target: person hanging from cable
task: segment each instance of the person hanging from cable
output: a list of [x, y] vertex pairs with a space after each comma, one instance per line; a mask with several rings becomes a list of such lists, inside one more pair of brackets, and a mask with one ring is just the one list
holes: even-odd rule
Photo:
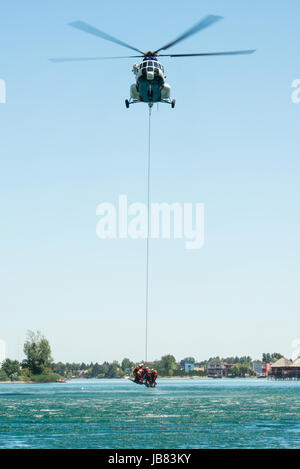
[[146, 386], [149, 387], [154, 387], [156, 386], [157, 372], [156, 370], [150, 370], [148, 369], [145, 381]]
[[138, 384], [143, 384], [144, 379], [144, 375], [143, 370], [140, 369], [137, 373], [137, 380]]
[[133, 370], [134, 382], [138, 382], [139, 380], [138, 374], [140, 367], [138, 366], [136, 366], [134, 370]]
[[136, 366], [134, 370], [133, 371], [134, 379], [133, 381], [138, 384], [143, 384], [144, 379], [143, 366]]
[[144, 383], [145, 383], [147, 387], [149, 387], [151, 383], [151, 379], [152, 375], [151, 370], [148, 368], [146, 368], [144, 374]]
[[156, 386], [156, 380], [158, 375], [157, 370], [152, 370], [151, 373], [151, 384], [152, 386]]

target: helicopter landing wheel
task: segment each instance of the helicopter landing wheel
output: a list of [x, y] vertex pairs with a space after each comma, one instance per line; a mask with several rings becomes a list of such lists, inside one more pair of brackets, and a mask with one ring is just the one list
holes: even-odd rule
[[172, 110], [173, 109], [175, 108], [176, 101], [174, 98], [171, 103]]
[[127, 109], [128, 109], [130, 105], [128, 100], [126, 98], [125, 103], [125, 105]]

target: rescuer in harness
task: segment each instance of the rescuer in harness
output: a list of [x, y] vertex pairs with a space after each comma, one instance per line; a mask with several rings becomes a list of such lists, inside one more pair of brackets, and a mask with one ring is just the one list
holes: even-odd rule
[[151, 383], [155, 385], [156, 385], [156, 380], [158, 375], [157, 370], [152, 370], [151, 375]]
[[137, 366], [134, 371], [133, 373], [134, 375], [134, 382], [138, 384], [142, 384], [143, 382], [143, 373], [141, 369]]
[[139, 381], [139, 377], [138, 374], [140, 367], [138, 366], [137, 365], [133, 371], [134, 381], [137, 382]]
[[149, 367], [146, 371], [145, 378], [145, 385], [148, 387], [154, 387], [156, 386], [157, 372], [156, 370], [150, 370]]
[[149, 386], [150, 385], [151, 377], [151, 370], [148, 368], [147, 367], [144, 371], [144, 379], [146, 386]]

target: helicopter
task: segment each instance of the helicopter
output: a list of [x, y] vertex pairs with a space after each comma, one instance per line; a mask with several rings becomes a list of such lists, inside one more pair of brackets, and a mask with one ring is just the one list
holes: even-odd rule
[[126, 108], [135, 103], [147, 103], [150, 109], [154, 103], [163, 103], [170, 104], [173, 109], [176, 103], [175, 99], [171, 100], [171, 89], [170, 85], [166, 83], [166, 77], [163, 65], [158, 61], [158, 57], [169, 57], [173, 58], [188, 57], [219, 56], [252, 54], [256, 50], [242, 50], [222, 52], [211, 52], [176, 54], [164, 54], [160, 51], [165, 51], [182, 41], [195, 34], [207, 28], [222, 19], [224, 17], [212, 15], [208, 15], [186, 31], [174, 40], [153, 51], [144, 52], [98, 29], [83, 21], [75, 21], [68, 24], [77, 29], [90, 34], [125, 47], [139, 53], [139, 55], [124, 56], [118, 57], [90, 57], [68, 58], [54, 58], [49, 61], [56, 62], [87, 61], [111, 59], [134, 58], [143, 58], [142, 62], [134, 64], [132, 71], [136, 79], [136, 83], [132, 84], [130, 88], [130, 98], [125, 100]]

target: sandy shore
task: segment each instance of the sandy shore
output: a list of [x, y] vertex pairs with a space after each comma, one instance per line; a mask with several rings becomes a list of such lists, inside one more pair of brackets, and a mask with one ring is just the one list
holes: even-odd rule
[[0, 384], [27, 384], [34, 383], [33, 381], [0, 381]]

